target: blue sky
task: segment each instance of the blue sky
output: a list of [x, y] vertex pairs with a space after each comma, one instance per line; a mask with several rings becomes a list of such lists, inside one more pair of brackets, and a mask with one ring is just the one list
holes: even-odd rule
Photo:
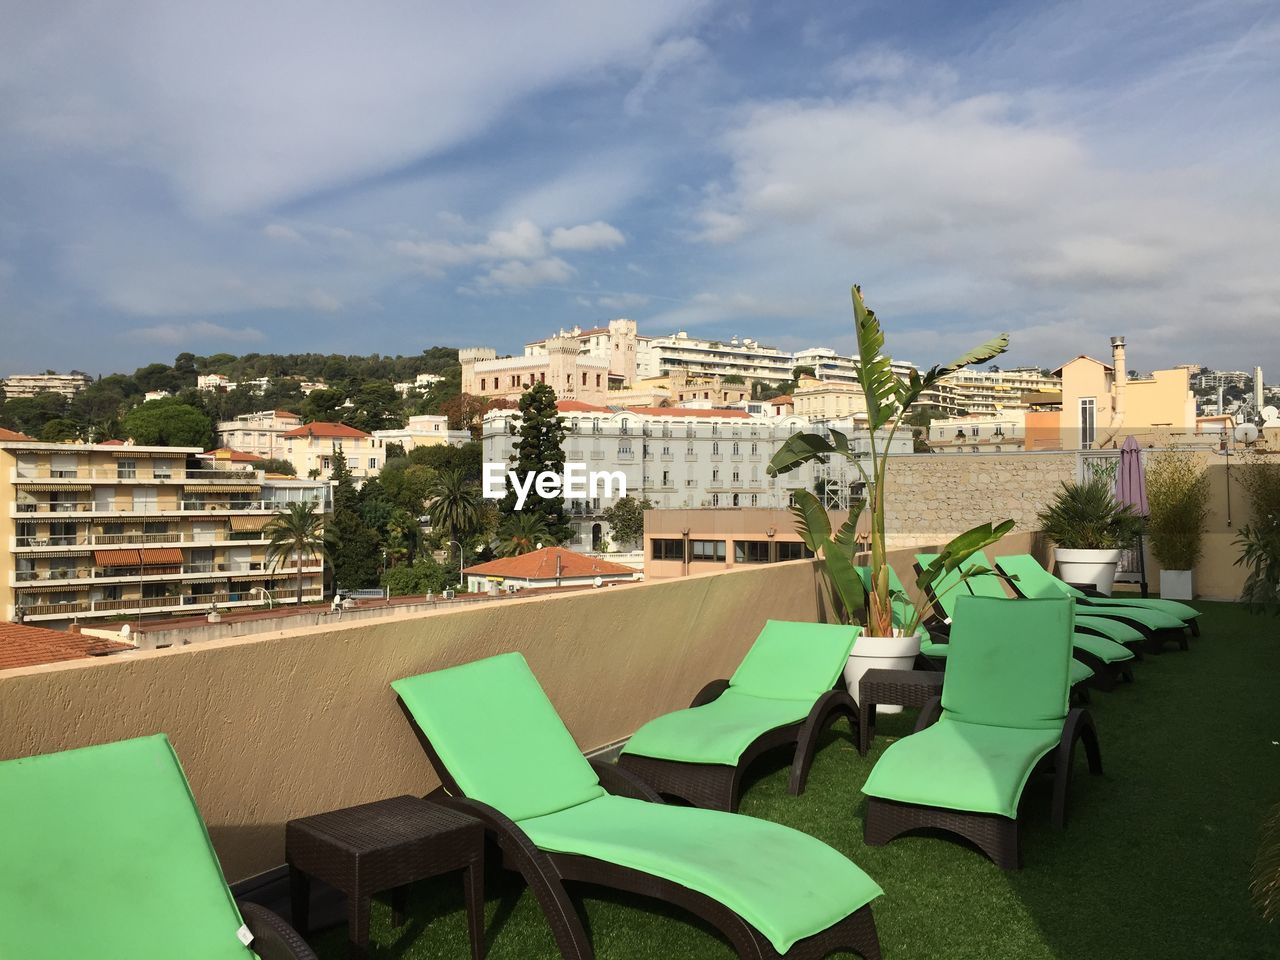
[[766, 3], [652, 0], [643, 3], [319, 3], [0, 3], [0, 324], [7, 336], [0, 374], [50, 368], [111, 372], [190, 352], [414, 353], [430, 345], [492, 345], [505, 352], [561, 327], [632, 316], [646, 333], [740, 334], [789, 348], [850, 345], [848, 285], [857, 280], [887, 324], [895, 356], [933, 363], [1005, 328], [1014, 334], [1010, 361], [1055, 365], [1080, 352], [1105, 353], [1109, 334], [1126, 334], [1137, 369], [1191, 361], [1236, 368], [1260, 362], [1280, 381], [1280, 126], [1280, 13], [1273, 2], [1078, 1], [1070, 4], [941, 2]]

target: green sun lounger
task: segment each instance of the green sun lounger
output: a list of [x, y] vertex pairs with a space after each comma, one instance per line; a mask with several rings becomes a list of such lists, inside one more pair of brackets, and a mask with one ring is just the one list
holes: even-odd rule
[[67, 751], [0, 762], [0, 957], [16, 960], [175, 960], [286, 960], [315, 960], [313, 952], [281, 918], [259, 906], [234, 901], [180, 765], [165, 735], [157, 735]]
[[840, 852], [807, 835], [774, 823], [725, 812], [667, 805], [644, 782], [614, 765], [586, 760], [520, 654], [510, 653], [392, 683], [445, 789], [441, 801], [481, 819], [502, 848], [505, 862], [521, 873], [544, 911], [563, 957], [592, 957], [591, 941], [566, 891], [564, 881], [600, 884], [682, 905], [719, 929], [743, 957], [816, 957], [845, 948], [872, 959], [881, 957], [869, 903], [883, 891]]
[[634, 732], [619, 757], [619, 765], [638, 776], [664, 796], [677, 798], [697, 806], [734, 812], [739, 804], [742, 777], [750, 764], [763, 753], [784, 745], [795, 744], [789, 787], [792, 796], [803, 792], [820, 733], [834, 720], [844, 715], [857, 735], [858, 709], [840, 680], [860, 627], [770, 620], [730, 679], [712, 681], [695, 697], [690, 708], [660, 716]]
[[1021, 866], [1019, 812], [1025, 786], [1036, 769], [1053, 767], [1053, 823], [1065, 827], [1067, 791], [1076, 741], [1083, 738], [1091, 772], [1102, 772], [1095, 730], [1087, 711], [1068, 707], [1073, 609], [1069, 600], [1018, 600], [963, 596], [958, 599], [943, 694], [922, 711], [915, 733], [888, 746], [862, 788], [868, 799], [864, 836], [868, 845], [882, 845], [908, 831], [932, 827], [968, 838], [1004, 870]]
[[[954, 618], [957, 601], [961, 597], [974, 595], [970, 586], [974, 578], [957, 585], [962, 572], [958, 569], [939, 578], [929, 592], [929, 597], [936, 611], [941, 611], [949, 626], [954, 624]], [[1087, 685], [1095, 676], [1094, 666], [1074, 657], [1069, 665], [1069, 678], [1072, 691], [1081, 702], [1089, 701]], [[936, 554], [921, 553], [915, 555], [917, 571], [922, 570], [936, 559]], [[998, 581], [995, 586], [1001, 590], [999, 599], [1006, 598]], [[984, 559], [970, 562], [989, 566]], [[1135, 634], [1136, 639], [1141, 639], [1141, 634]]]
[[1118, 598], [1113, 598], [1116, 602], [1103, 606], [1091, 605], [1082, 592], [1051, 574], [1030, 554], [1003, 556], [997, 562], [1001, 571], [1017, 578], [1013, 585], [1019, 594], [1026, 597], [1043, 598], [1069, 597], [1076, 603], [1078, 617], [1085, 616], [1102, 620], [1110, 620], [1125, 624], [1140, 631], [1149, 642], [1157, 645], [1166, 637], [1175, 638], [1183, 650], [1187, 649], [1187, 623], [1180, 617], [1165, 610], [1128, 604]]

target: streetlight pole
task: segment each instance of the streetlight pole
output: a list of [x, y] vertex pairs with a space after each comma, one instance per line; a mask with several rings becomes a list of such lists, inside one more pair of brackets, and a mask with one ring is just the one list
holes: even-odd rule
[[454, 540], [448, 541], [450, 545], [455, 545], [458, 547], [459, 557], [459, 587], [461, 590], [464, 586], [463, 569], [464, 555], [462, 543]]

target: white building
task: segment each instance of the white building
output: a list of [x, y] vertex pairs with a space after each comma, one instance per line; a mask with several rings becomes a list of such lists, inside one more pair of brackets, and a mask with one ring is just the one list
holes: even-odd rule
[[978, 414], [932, 421], [929, 427], [928, 442], [932, 450], [937, 453], [966, 453], [1018, 451], [1024, 449], [1026, 418], [1026, 409], [1019, 409], [990, 414]]
[[393, 385], [395, 390], [402, 396], [406, 396], [414, 390], [425, 391], [435, 384], [440, 382], [444, 379], [442, 376], [428, 373], [417, 374], [413, 381], [398, 382]]
[[1, 381], [7, 398], [29, 398], [45, 392], [58, 393], [70, 399], [93, 382], [92, 377], [86, 374], [74, 371], [68, 374], [51, 373], [9, 376]]
[[1062, 387], [1062, 378], [1044, 374], [1036, 367], [1023, 367], [1006, 370], [986, 371], [967, 368], [959, 370], [944, 379], [953, 390], [956, 404], [969, 414], [995, 414], [1017, 410], [1025, 410], [1030, 405], [1023, 399], [1026, 394], [1060, 391]]
[[286, 432], [280, 438], [283, 442], [282, 458], [291, 462], [298, 477], [315, 477], [326, 480], [331, 479], [336, 454], [341, 450], [352, 478], [358, 482], [378, 475], [386, 462], [385, 442], [365, 432], [341, 423], [311, 422]]
[[[798, 431], [812, 429], [817, 432], [844, 427], [854, 450], [865, 454], [869, 448], [867, 433], [854, 424], [829, 424], [814, 429], [800, 417], [766, 418], [735, 409], [643, 408], [613, 408], [563, 400], [558, 405], [566, 427], [565, 461], [584, 463], [588, 472], [619, 471], [625, 476], [627, 494], [650, 500], [657, 509], [759, 507], [786, 508], [793, 489], [820, 489], [834, 508], [857, 494], [858, 472], [839, 456], [827, 465], [812, 464], [780, 477], [770, 478], [765, 468], [781, 444]], [[619, 498], [603, 496], [565, 503], [576, 530], [571, 549], [602, 550], [609, 541], [609, 527], [600, 514]], [[485, 416], [482, 436], [484, 463], [510, 462], [518, 442], [519, 413], [511, 410], [491, 412]], [[913, 444], [908, 430], [894, 440], [894, 453], [911, 453]]]
[[707, 375], [740, 376], [748, 381], [759, 380], [770, 383], [781, 383], [791, 380], [795, 362], [791, 353], [761, 344], [754, 339], [733, 337], [726, 341], [695, 338], [682, 331], [669, 336], [648, 339], [646, 365], [657, 375], [670, 373], [675, 370], [684, 370], [691, 376]]

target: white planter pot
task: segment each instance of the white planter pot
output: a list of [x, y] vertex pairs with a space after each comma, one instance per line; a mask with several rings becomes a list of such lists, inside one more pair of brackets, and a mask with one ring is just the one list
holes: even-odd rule
[[1160, 594], [1162, 598], [1176, 600], [1188, 601], [1194, 598], [1193, 570], [1162, 570], [1160, 574]]
[[[904, 670], [911, 669], [920, 650], [920, 638], [918, 634], [910, 636], [877, 637], [861, 634], [856, 640], [843, 672], [848, 691], [856, 702], [859, 698], [859, 684], [863, 674], [872, 669], [885, 669]], [[877, 714], [901, 713], [902, 707], [895, 705], [876, 705]]]
[[1123, 551], [1114, 550], [1058, 549], [1055, 553], [1058, 577], [1068, 583], [1092, 585], [1107, 597], [1111, 595], [1116, 569]]

